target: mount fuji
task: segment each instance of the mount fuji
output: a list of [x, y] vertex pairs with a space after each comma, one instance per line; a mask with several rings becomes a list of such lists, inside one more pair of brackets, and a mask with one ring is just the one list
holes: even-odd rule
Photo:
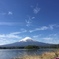
[[1, 45], [4, 47], [24, 47], [29, 45], [42, 46], [47, 46], [51, 44], [39, 42], [35, 40], [33, 40], [33, 39], [29, 37], [25, 37], [25, 38], [19, 41], [20, 42], [11, 43], [13, 44]]

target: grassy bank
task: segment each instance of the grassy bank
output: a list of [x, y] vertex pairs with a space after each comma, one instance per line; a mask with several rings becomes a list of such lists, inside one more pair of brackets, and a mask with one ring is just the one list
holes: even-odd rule
[[59, 50], [51, 52], [46, 52], [41, 55], [33, 55], [35, 56], [28, 55], [30, 56], [26, 55], [22, 57], [14, 58], [15, 59], [56, 59], [54, 58], [59, 57]]

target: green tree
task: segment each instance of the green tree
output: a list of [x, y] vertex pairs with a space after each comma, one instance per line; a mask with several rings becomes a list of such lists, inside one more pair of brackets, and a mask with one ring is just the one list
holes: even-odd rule
[[34, 45], [28, 45], [30, 46], [26, 46], [25, 49], [39, 49], [39, 47]]

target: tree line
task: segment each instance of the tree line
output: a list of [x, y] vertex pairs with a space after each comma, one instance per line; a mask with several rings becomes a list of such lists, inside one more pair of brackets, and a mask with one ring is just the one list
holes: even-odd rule
[[0, 49], [37, 49], [48, 48], [59, 48], [59, 44], [54, 44], [54, 45], [42, 46], [41, 46], [29, 45], [25, 47], [0, 47]]

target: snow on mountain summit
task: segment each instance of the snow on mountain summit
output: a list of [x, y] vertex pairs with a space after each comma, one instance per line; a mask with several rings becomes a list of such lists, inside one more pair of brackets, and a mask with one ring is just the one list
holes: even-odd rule
[[26, 37], [21, 40], [19, 41], [22, 42], [26, 42], [35, 41], [30, 37]]

